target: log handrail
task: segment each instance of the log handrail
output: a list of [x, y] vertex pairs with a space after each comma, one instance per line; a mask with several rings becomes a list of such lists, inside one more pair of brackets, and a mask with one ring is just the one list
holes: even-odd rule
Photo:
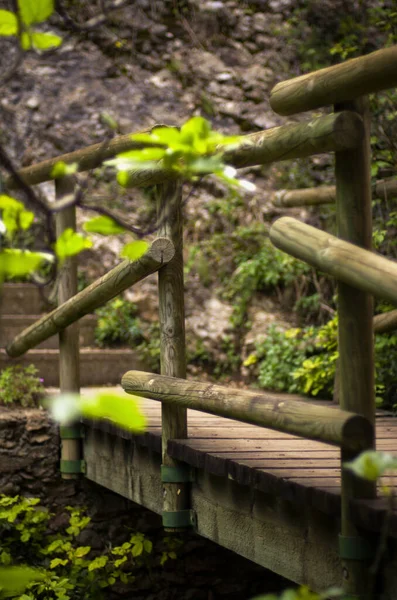
[[281, 115], [290, 115], [352, 100], [361, 96], [377, 92], [397, 86], [397, 44], [392, 47], [376, 51], [361, 57], [351, 59], [342, 63], [278, 83], [272, 90], [270, 96], [270, 105], [275, 112]]
[[174, 255], [174, 246], [168, 238], [156, 238], [142, 257], [135, 261], [126, 260], [121, 263], [74, 296], [21, 332], [6, 348], [7, 354], [12, 357], [18, 357], [45, 340], [61, 331], [87, 314], [95, 310], [134, 284], [160, 269], [164, 265], [171, 261]]
[[[311, 206], [327, 204], [332, 204], [336, 202], [336, 186], [321, 186], [316, 188], [306, 188], [290, 190], [279, 190], [272, 194], [271, 201], [274, 207], [283, 207], [281, 208]], [[374, 198], [385, 199], [397, 197], [397, 177], [393, 177], [375, 182], [372, 186], [372, 194]]]
[[373, 441], [373, 428], [370, 422], [364, 417], [333, 407], [310, 404], [305, 398], [291, 399], [284, 395], [230, 388], [208, 383], [187, 380], [138, 371], [129, 371], [122, 378], [122, 386], [126, 392], [137, 396], [160, 401], [172, 405], [200, 411], [243, 422], [273, 429], [283, 432], [343, 447], [355, 452], [368, 448]]
[[[288, 124], [244, 136], [237, 148], [223, 152], [224, 161], [236, 167], [245, 167], [298, 158], [356, 147], [362, 138], [363, 134], [362, 122], [359, 116], [353, 112], [344, 111], [337, 114], [326, 115], [304, 123]], [[97, 144], [23, 168], [18, 173], [27, 185], [35, 185], [53, 179], [51, 173], [55, 164], [60, 161], [67, 163], [78, 163], [80, 172], [100, 166], [103, 160], [125, 151], [144, 147], [144, 144], [133, 141], [130, 135], [123, 135], [106, 144]], [[169, 170], [159, 169], [157, 170], [137, 170], [130, 173], [128, 187], [142, 187], [162, 183], [176, 178], [177, 174]], [[11, 190], [19, 186], [10, 176], [6, 181], [6, 187]]]
[[339, 280], [374, 296], [397, 304], [397, 263], [380, 255], [345, 241], [291, 217], [281, 217], [272, 225], [269, 235], [272, 242], [276, 247], [322, 271], [326, 272]]

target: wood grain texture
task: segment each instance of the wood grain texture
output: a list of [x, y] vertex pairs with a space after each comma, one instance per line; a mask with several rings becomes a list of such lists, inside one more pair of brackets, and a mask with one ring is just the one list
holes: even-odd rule
[[[175, 250], [175, 254], [172, 260], [158, 272], [159, 303], [160, 341], [160, 351], [161, 373], [168, 376], [186, 378], [185, 312], [184, 307], [184, 289], [183, 272], [182, 185], [180, 181], [159, 185], [157, 205], [158, 218], [161, 225], [159, 233], [171, 241]], [[175, 459], [168, 454], [167, 447], [170, 439], [187, 437], [187, 413], [185, 408], [178, 406], [172, 406], [162, 403], [162, 464], [169, 466], [177, 466]], [[164, 501], [163, 508], [164, 512], [190, 509], [189, 483], [164, 483]]]
[[303, 223], [296, 219], [289, 217], [282, 217], [272, 225], [269, 236], [274, 245], [295, 257], [333, 276], [340, 281], [350, 286], [391, 302], [397, 305], [397, 263], [371, 251], [364, 249]]
[[[338, 340], [339, 362], [339, 401], [341, 408], [363, 415], [371, 422], [375, 421], [374, 345], [373, 324], [373, 298], [369, 291], [356, 286], [352, 281], [338, 281]], [[365, 135], [360, 145], [354, 152], [346, 150], [335, 153], [336, 201], [336, 210], [338, 237], [370, 251], [372, 246], [372, 228], [370, 123], [369, 100], [363, 97], [349, 103], [345, 102], [335, 107], [336, 111], [348, 108], [357, 112], [362, 117], [365, 130]], [[348, 537], [360, 537], [360, 533], [352, 517], [352, 500], [359, 498], [374, 498], [376, 494], [376, 484], [356, 477], [348, 470], [342, 470], [341, 506], [341, 535]], [[353, 594], [362, 600], [372, 598], [373, 577], [369, 571], [369, 561], [357, 561], [346, 557], [343, 561], [344, 578], [342, 587], [347, 595]], [[356, 457], [356, 453], [342, 449], [342, 461], [348, 461]], [[369, 277], [364, 264], [360, 276]]]
[[[340, 517], [341, 500], [340, 493], [340, 454], [337, 448], [318, 442], [302, 439], [257, 427], [243, 424], [188, 409], [188, 422], [195, 423], [188, 428], [189, 438], [169, 440], [167, 447], [170, 456], [218, 478], [223, 486], [224, 480], [231, 480], [240, 485], [247, 486], [247, 494], [252, 494], [252, 490], [258, 489], [268, 494], [268, 504], [273, 497], [296, 503], [297, 510], [309, 505], [336, 520]], [[160, 462], [161, 446], [161, 428], [160, 403], [142, 398], [142, 409], [148, 417], [149, 426], [144, 435], [136, 435], [105, 422], [89, 422], [87, 426], [98, 431], [97, 440], [106, 439], [116, 437], [157, 454]], [[353, 519], [357, 525], [371, 531], [379, 531], [388, 505], [383, 498], [374, 500], [354, 501]], [[377, 420], [377, 447], [388, 452], [397, 453], [397, 418], [380, 416]], [[390, 535], [397, 536], [397, 511], [391, 515]], [[262, 438], [255, 437], [257, 431], [263, 429], [265, 433]], [[103, 458], [93, 455], [91, 460], [100, 462]], [[213, 422], [213, 426], [199, 426], [200, 421], [206, 424]], [[129, 460], [127, 450], [122, 461]], [[396, 481], [387, 481], [395, 489]], [[110, 459], [106, 459], [112, 466], [113, 454]], [[234, 439], [229, 436], [229, 431], [233, 431]], [[98, 470], [103, 470], [102, 466], [98, 464]], [[109, 467], [109, 478], [113, 474]], [[112, 447], [116, 443], [108, 441]], [[308, 477], [308, 469], [312, 471]]]
[[272, 89], [270, 97], [270, 105], [275, 112], [282, 115], [290, 115], [354, 99], [359, 97], [397, 86], [397, 46], [393, 46], [327, 68], [279, 83]]
[[[79, 330], [79, 323], [77, 322], [59, 332], [59, 377], [61, 393], [80, 393]], [[66, 259], [61, 269], [58, 285], [58, 306], [74, 297], [77, 292], [78, 283], [77, 278], [77, 255]], [[74, 205], [56, 214], [55, 218], [56, 226], [56, 234], [58, 238], [66, 229], [76, 230], [76, 209]], [[82, 456], [82, 447], [80, 439], [61, 440], [61, 460], [79, 460]], [[56, 200], [60, 201], [64, 197], [74, 193], [76, 179], [72, 176], [66, 176], [55, 181]], [[79, 475], [62, 473], [62, 479], [77, 479]]]
[[[313, 206], [327, 204], [332, 204], [336, 202], [336, 186], [322, 186], [315, 188], [307, 188], [292, 190], [279, 190], [272, 194], [271, 199], [272, 204], [277, 207], [290, 207]], [[373, 197], [387, 200], [397, 196], [397, 178], [393, 177], [376, 182], [372, 187], [372, 193]]]
[[335, 408], [324, 407], [294, 400], [281, 399], [275, 394], [258, 393], [239, 389], [233, 389], [211, 384], [191, 381], [136, 371], [129, 371], [122, 379], [122, 386], [128, 392], [143, 397], [156, 399], [173, 406], [196, 409], [252, 424], [260, 425], [281, 431], [354, 449], [366, 448], [372, 437], [372, 428], [367, 420]]
[[6, 349], [9, 356], [16, 357], [21, 355], [53, 335], [58, 333], [85, 315], [92, 312], [131, 286], [159, 269], [173, 258], [174, 252], [173, 244], [168, 240], [163, 238], [158, 238], [149, 247], [146, 253], [136, 261], [125, 260], [72, 298], [68, 299], [59, 307], [41, 318], [34, 324], [23, 331], [10, 343]]

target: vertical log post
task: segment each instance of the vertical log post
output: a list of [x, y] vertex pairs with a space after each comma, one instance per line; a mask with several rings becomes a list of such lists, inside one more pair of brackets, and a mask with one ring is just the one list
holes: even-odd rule
[[[184, 307], [183, 258], [182, 193], [182, 185], [179, 180], [158, 186], [158, 198], [157, 203], [159, 226], [159, 235], [171, 239], [175, 249], [174, 258], [159, 270], [158, 284], [159, 288], [160, 348], [161, 374], [185, 379], [186, 374], [185, 322]], [[164, 500], [163, 505], [163, 524], [167, 531], [176, 531], [188, 526], [191, 516], [190, 506], [189, 473], [181, 464], [170, 457], [167, 453], [168, 440], [187, 438], [187, 409], [162, 403], [162, 476]]]
[[[79, 350], [79, 323], [77, 322], [59, 332], [59, 363], [60, 393], [80, 393]], [[78, 422], [71, 426], [61, 427], [60, 431], [62, 443], [61, 452], [61, 471], [63, 479], [75, 479], [81, 471], [82, 461], [81, 428]], [[77, 256], [66, 259], [61, 269], [58, 285], [58, 306], [77, 293]], [[56, 233], [58, 238], [67, 228], [76, 229], [76, 213], [75, 206], [71, 206], [56, 214]], [[60, 200], [67, 195], [73, 194], [75, 185], [73, 176], [65, 176], [55, 181], [56, 199]]]
[[[339, 363], [339, 395], [341, 408], [365, 416], [373, 425], [375, 418], [373, 329], [373, 300], [371, 296], [344, 283], [338, 283], [338, 316], [339, 320], [338, 337], [340, 358]], [[365, 134], [362, 142], [357, 148], [336, 152], [336, 191], [338, 235], [342, 239], [368, 249], [372, 247], [372, 219], [370, 169], [370, 119], [368, 98], [363, 97], [353, 101], [344, 103], [335, 107], [335, 111], [350, 110], [357, 112], [363, 120]], [[361, 600], [368, 598], [371, 587], [369, 571], [369, 562], [371, 558], [371, 551], [366, 540], [361, 537], [351, 518], [351, 500], [355, 498], [373, 498], [376, 494], [376, 488], [373, 483], [355, 477], [342, 468], [342, 503], [340, 551], [343, 567], [343, 582], [345, 594]], [[342, 463], [354, 457], [342, 450]]]

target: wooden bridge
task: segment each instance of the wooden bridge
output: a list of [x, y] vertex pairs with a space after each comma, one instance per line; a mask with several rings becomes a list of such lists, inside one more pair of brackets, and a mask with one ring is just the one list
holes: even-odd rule
[[[355, 477], [340, 464], [375, 446], [375, 416], [373, 338], [373, 295], [397, 304], [397, 263], [371, 252], [370, 118], [367, 95], [397, 85], [397, 46], [278, 84], [271, 93], [271, 105], [276, 112], [285, 116], [334, 104], [334, 112], [307, 122], [286, 125], [244, 137], [238, 148], [226, 153], [225, 160], [237, 168], [335, 151], [336, 197], [338, 238], [288, 217], [277, 220], [269, 232], [274, 245], [339, 279], [338, 300], [340, 369], [339, 407], [271, 393], [234, 389], [186, 380], [183, 282], [181, 185], [172, 171], [136, 171], [130, 175], [130, 186], [157, 185], [160, 231], [144, 256], [135, 262], [125, 261], [77, 295], [75, 260], [70, 260], [61, 282], [58, 308], [16, 337], [7, 349], [10, 356], [19, 356], [55, 333], [60, 335], [60, 374], [62, 391], [79, 391], [78, 337], [74, 323], [150, 273], [158, 270], [161, 338], [161, 375], [130, 370], [121, 380], [125, 391], [142, 397], [149, 424], [146, 434], [137, 437], [106, 422], [85, 422], [82, 460], [79, 427], [62, 429], [62, 468], [65, 477], [72, 477], [84, 464], [86, 477], [162, 515], [164, 527], [174, 530], [193, 526], [202, 535], [298, 583], [306, 583], [318, 590], [340, 584], [352, 598], [394, 598], [397, 525], [397, 514], [388, 500], [376, 495], [375, 484]], [[18, 179], [8, 180], [9, 189], [50, 180], [52, 168], [57, 161], [78, 162], [80, 170], [92, 169], [112, 155], [138, 146], [127, 135], [93, 146], [22, 169]], [[56, 215], [58, 232], [75, 225], [74, 207], [69, 205], [75, 183], [69, 175], [55, 182], [58, 205], [70, 206]], [[380, 415], [376, 420], [376, 445], [379, 450], [397, 451], [396, 419]], [[395, 310], [382, 322], [383, 330], [396, 327]]]

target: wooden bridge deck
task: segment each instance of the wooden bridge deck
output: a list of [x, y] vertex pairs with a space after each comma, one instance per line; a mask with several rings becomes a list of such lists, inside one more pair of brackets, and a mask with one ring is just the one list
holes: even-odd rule
[[[317, 589], [340, 584], [340, 565], [337, 547], [340, 513], [340, 468], [339, 449], [325, 444], [195, 411], [188, 410], [189, 436], [188, 440], [173, 440], [168, 443], [168, 454], [196, 468], [196, 480], [192, 487], [192, 506], [197, 514], [197, 532], [298, 583], [306, 583]], [[85, 445], [88, 478], [158, 513], [162, 512], [162, 490], [160, 478], [161, 448], [161, 404], [156, 401], [142, 399], [142, 408], [148, 419], [148, 430], [141, 436], [135, 436], [103, 422], [93, 423], [87, 427]], [[387, 508], [386, 499], [380, 498], [370, 501], [356, 501], [354, 515], [356, 524], [369, 532], [380, 532]], [[397, 417], [377, 416], [377, 449], [397, 453]], [[388, 533], [397, 538], [397, 511], [389, 515]]]

